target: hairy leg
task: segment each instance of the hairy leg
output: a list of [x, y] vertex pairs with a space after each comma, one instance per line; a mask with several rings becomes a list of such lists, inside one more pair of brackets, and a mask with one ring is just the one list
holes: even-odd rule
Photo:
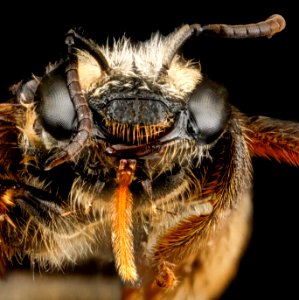
[[207, 245], [206, 250], [187, 257], [175, 270], [175, 274], [178, 281], [176, 286], [172, 289], [166, 289], [150, 284], [142, 289], [125, 287], [123, 293], [123, 299], [129, 300], [146, 299], [163, 300], [161, 299], [182, 300], [204, 300], [217, 299], [232, 279], [236, 274], [241, 256], [248, 240], [251, 230], [251, 223], [252, 205], [249, 191], [241, 200], [235, 210], [229, 218], [228, 223], [223, 225], [219, 230], [214, 239]]

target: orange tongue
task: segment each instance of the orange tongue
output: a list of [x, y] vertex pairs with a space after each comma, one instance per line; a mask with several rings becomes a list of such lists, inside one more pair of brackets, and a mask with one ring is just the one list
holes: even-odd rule
[[117, 174], [117, 187], [112, 202], [111, 212], [112, 214], [112, 223], [111, 227], [112, 237], [112, 246], [115, 258], [116, 266], [121, 277], [124, 281], [131, 282], [136, 281], [138, 277], [134, 259], [134, 245], [132, 229], [132, 210], [133, 200], [132, 195], [129, 189], [129, 186], [133, 180], [136, 168], [136, 160], [132, 159], [127, 160], [122, 158], [119, 163]]

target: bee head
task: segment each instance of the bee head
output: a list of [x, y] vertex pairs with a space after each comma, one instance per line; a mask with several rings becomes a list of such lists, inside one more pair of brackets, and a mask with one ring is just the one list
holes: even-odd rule
[[49, 160], [48, 169], [77, 155], [92, 140], [98, 139], [108, 143], [110, 155], [132, 155], [142, 159], [145, 148], [150, 149], [147, 153], [160, 148], [173, 141], [184, 140], [201, 145], [211, 145], [225, 130], [230, 114], [230, 106], [227, 101], [227, 94], [224, 88], [202, 77], [199, 63], [184, 60], [178, 53], [185, 42], [194, 35], [204, 33], [211, 33], [230, 38], [242, 38], [262, 36], [270, 37], [284, 28], [284, 21], [281, 16], [275, 15], [261, 23], [238, 26], [231, 26], [220, 24], [214, 24], [201, 27], [199, 24], [185, 25], [165, 37], [159, 34], [154, 35], [149, 41], [135, 44], [124, 38], [114, 43], [112, 47], [100, 47], [93, 42], [84, 38], [72, 30], [68, 34], [66, 40], [69, 55], [67, 60], [49, 73], [42, 79], [37, 91], [37, 103], [41, 124], [56, 140], [68, 140], [68, 146]]

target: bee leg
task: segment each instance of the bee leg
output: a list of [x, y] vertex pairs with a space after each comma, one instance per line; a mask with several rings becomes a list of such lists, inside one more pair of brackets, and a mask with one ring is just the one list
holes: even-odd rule
[[[187, 294], [192, 299], [198, 299], [205, 300], [216, 299], [223, 291], [236, 274], [241, 255], [248, 240], [250, 235], [250, 229], [251, 213], [252, 209], [250, 192], [246, 192], [236, 208], [224, 222], [220, 224], [215, 224], [217, 227], [216, 233], [212, 235], [209, 239], [203, 238], [199, 235], [197, 240], [190, 244], [188, 249], [182, 249], [180, 255], [170, 256], [166, 260], [161, 257], [157, 263], [155, 269], [144, 270], [145, 276], [152, 278], [152, 282], [145, 282], [141, 290], [124, 290], [125, 299], [149, 299], [157, 300], [168, 299], [176, 300], [185, 299]], [[164, 253], [172, 249], [172, 245], [168, 243]], [[173, 231], [174, 236], [181, 235], [185, 233]]]
[[12, 180], [4, 180], [0, 182], [0, 273], [4, 274], [6, 261], [11, 259], [16, 254], [21, 258], [29, 254], [36, 249], [42, 249], [43, 239], [44, 232], [51, 232], [48, 234], [53, 234], [58, 227], [70, 223], [68, 213], [60, 205], [53, 195], [49, 193], [31, 186], [21, 185]]

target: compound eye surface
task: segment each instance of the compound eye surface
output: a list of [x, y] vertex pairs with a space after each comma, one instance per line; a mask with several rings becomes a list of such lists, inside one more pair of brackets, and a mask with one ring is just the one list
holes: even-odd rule
[[38, 110], [42, 124], [49, 133], [56, 139], [63, 139], [70, 138], [75, 126], [76, 112], [70, 96], [65, 77], [63, 65], [46, 75], [41, 81], [37, 91], [38, 103]]
[[224, 129], [230, 114], [230, 107], [227, 100], [228, 96], [227, 90], [222, 86], [208, 79], [204, 79], [204, 81], [198, 86], [190, 97], [188, 103], [188, 109], [190, 116], [188, 127], [188, 130], [200, 144], [207, 144], [212, 142], [217, 139]]

